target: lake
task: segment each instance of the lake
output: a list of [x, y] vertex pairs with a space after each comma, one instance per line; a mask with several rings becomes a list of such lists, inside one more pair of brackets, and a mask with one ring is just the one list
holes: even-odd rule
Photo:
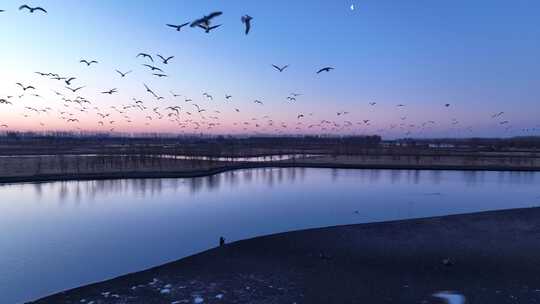
[[526, 172], [505, 172], [319, 169], [293, 168], [279, 169], [265, 168], [228, 172], [203, 178], [169, 179], [146, 179], [14, 184], [0, 186], [0, 303], [18, 303], [70, 288], [147, 268], [193, 254], [217, 246], [220, 235], [231, 241], [268, 234], [293, 230], [327, 226], [411, 218], [540, 205], [540, 173]]

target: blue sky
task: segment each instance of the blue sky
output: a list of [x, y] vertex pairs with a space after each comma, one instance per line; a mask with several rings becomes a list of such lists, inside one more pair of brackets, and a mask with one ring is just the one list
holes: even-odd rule
[[[180, 1], [32, 1], [29, 5], [46, 7], [48, 15], [18, 12], [19, 1], [4, 0], [0, 5], [0, 32], [3, 42], [0, 51], [0, 98], [20, 93], [15, 83], [35, 84], [45, 101], [25, 96], [11, 106], [0, 105], [0, 121], [13, 129], [40, 129], [38, 121], [43, 122], [41, 128], [69, 129], [74, 127], [58, 118], [62, 105], [51, 92], [62, 88], [57, 81], [39, 78], [34, 71], [52, 72], [78, 77], [76, 85], [87, 85], [81, 93], [102, 110], [111, 105], [127, 105], [133, 97], [148, 98], [141, 83], [147, 83], [167, 99], [161, 102], [144, 99], [146, 105], [163, 107], [179, 104], [189, 112], [192, 106], [167, 94], [170, 89], [219, 114], [220, 125], [207, 131], [211, 133], [275, 132], [273, 127], [263, 127], [262, 119], [267, 116], [277, 124], [286, 123], [288, 133], [313, 131], [305, 126], [327, 119], [342, 126], [346, 120], [360, 127], [324, 131], [331, 133], [383, 133], [387, 136], [501, 136], [538, 134], [540, 118], [540, 1], [341, 1], [224, 1], [214, 0]], [[179, 33], [165, 27], [165, 23], [185, 23], [217, 9], [225, 13], [214, 21], [224, 25], [210, 34], [189, 28]], [[116, 131], [179, 131], [176, 124], [165, 121], [144, 125], [144, 113], [130, 113], [131, 123], [119, 122]], [[140, 52], [176, 56], [166, 68], [168, 79], [155, 79], [141, 64], [147, 62], [134, 56]], [[24, 106], [42, 107], [46, 104], [54, 108], [51, 113], [23, 119]], [[89, 112], [80, 115], [82, 129], [95, 129], [96, 116]], [[254, 16], [252, 33], [245, 37], [240, 19], [243, 14]], [[261, 123], [260, 130], [251, 125], [244, 130], [237, 126], [254, 118]], [[99, 60], [99, 65], [87, 68], [78, 62], [83, 58]], [[292, 91], [304, 94], [294, 103], [287, 103], [285, 99]], [[330, 73], [318, 75], [314, 72], [325, 65], [337, 68]], [[128, 77], [120, 80], [114, 69], [135, 71]], [[98, 92], [115, 87], [120, 91], [118, 95], [104, 96]], [[270, 64], [291, 65], [284, 73], [277, 73]], [[422, 130], [418, 127], [430, 119], [437, 122], [433, 128]], [[296, 130], [297, 115], [312, 113]], [[211, 103], [201, 97], [204, 91], [218, 99]], [[495, 122], [489, 115], [502, 111], [506, 113]], [[233, 95], [232, 103], [223, 102], [225, 93]], [[356, 124], [365, 119], [370, 119], [370, 126]], [[255, 98], [264, 101], [264, 106], [253, 104]], [[347, 116], [335, 116], [339, 111], [348, 111]], [[405, 110], [396, 108], [396, 104], [406, 104]], [[192, 131], [191, 123], [181, 131]], [[510, 124], [500, 125], [501, 120], [508, 120]], [[373, 108], [368, 102], [378, 102]]]

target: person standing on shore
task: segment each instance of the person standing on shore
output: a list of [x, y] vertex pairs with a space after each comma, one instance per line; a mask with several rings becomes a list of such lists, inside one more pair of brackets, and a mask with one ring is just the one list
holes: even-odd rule
[[222, 247], [225, 245], [225, 241], [224, 237], [221, 236], [219, 240], [219, 246]]

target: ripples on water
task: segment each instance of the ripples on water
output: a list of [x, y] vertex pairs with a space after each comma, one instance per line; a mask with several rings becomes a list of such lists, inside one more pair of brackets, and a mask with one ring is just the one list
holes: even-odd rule
[[82, 181], [8, 185], [0, 186], [0, 270], [0, 303], [9, 303], [31, 299], [53, 292], [157, 265], [213, 247], [221, 234], [231, 241], [261, 235], [297, 229], [498, 209], [537, 206], [540, 202], [539, 173], [521, 172], [362, 170], [289, 168], [276, 169], [260, 169], [233, 171], [201, 178], [183, 179], [149, 179]]

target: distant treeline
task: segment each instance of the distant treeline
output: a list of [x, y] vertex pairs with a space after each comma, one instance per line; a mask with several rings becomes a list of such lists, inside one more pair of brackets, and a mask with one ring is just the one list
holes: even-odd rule
[[365, 150], [379, 147], [382, 140], [380, 136], [220, 136], [179, 135], [147, 134], [125, 136], [121, 135], [57, 132], [38, 133], [30, 132], [8, 132], [0, 136], [0, 154], [6, 155], [37, 154], [138, 154], [143, 155], [154, 154], [162, 154], [216, 156], [254, 156], [297, 153], [310, 154], [320, 153], [329, 154], [358, 153]]
[[451, 138], [429, 139], [400, 139], [393, 142], [419, 147], [424, 146], [450, 146], [456, 148], [481, 149], [487, 149], [496, 150], [517, 148], [518, 149], [540, 149], [540, 136], [520, 136], [522, 137], [500, 138]]

